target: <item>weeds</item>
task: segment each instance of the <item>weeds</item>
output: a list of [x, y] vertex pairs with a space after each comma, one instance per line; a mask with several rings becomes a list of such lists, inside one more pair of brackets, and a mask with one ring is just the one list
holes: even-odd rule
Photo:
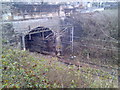
[[[109, 82], [105, 82], [107, 81], [106, 77], [110, 77], [111, 76], [106, 74], [106, 76], [98, 79], [95, 79], [95, 75], [94, 77], [91, 73], [97, 73], [104, 74], [105, 76], [105, 72], [103, 72], [103, 71], [90, 68], [82, 68], [79, 70], [77, 70], [77, 67], [73, 65], [67, 66], [66, 65], [59, 62], [58, 61], [56, 57], [46, 56], [34, 53], [31, 53], [27, 51], [17, 50], [19, 49], [14, 49], [10, 48], [10, 49], [3, 48], [2, 61], [2, 71], [3, 69], [2, 78], [3, 78], [2, 80], [3, 88], [29, 88], [27, 87], [34, 88], [73, 88], [80, 87], [78, 88], [87, 87], [116, 87], [118, 86], [114, 84], [116, 83]], [[81, 70], [88, 72], [88, 74], [82, 73]], [[98, 81], [101, 80], [100, 82]], [[116, 78], [115, 80], [117, 80]]]

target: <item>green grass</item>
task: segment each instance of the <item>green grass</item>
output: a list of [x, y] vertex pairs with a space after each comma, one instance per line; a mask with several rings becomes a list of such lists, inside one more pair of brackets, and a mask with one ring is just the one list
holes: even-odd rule
[[[59, 60], [55, 57], [50, 56], [46, 56], [39, 54], [35, 53], [31, 53], [28, 51], [24, 51], [16, 49], [3, 48], [2, 60], [2, 71], [3, 69], [2, 78], [3, 76], [2, 85], [3, 83], [2, 88], [30, 88], [28, 87], [35, 88], [78, 88], [76, 87], [81, 88], [85, 87], [92, 88], [98, 87], [96, 88], [103, 87], [105, 88], [110, 87], [117, 87], [117, 76], [113, 81], [115, 82], [110, 81], [113, 79], [108, 80], [106, 77], [110, 77], [112, 76], [108, 75], [105, 77], [101, 77], [93, 76], [92, 73], [95, 73], [100, 72], [102, 75], [106, 73], [101, 71], [102, 70], [98, 70], [91, 68], [80, 68], [80, 70], [79, 71], [77, 66], [71, 65], [68, 66], [58, 61]], [[82, 73], [81, 70], [88, 72], [89, 73]]]

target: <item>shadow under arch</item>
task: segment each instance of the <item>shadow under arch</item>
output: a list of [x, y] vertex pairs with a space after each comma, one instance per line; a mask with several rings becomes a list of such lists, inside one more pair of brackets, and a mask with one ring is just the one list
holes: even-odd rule
[[53, 31], [48, 28], [44, 27], [37, 27], [28, 32], [25, 36], [25, 46], [26, 50], [28, 50], [32, 52], [36, 52], [44, 54], [48, 54], [55, 53], [56, 49], [55, 48], [55, 35]]

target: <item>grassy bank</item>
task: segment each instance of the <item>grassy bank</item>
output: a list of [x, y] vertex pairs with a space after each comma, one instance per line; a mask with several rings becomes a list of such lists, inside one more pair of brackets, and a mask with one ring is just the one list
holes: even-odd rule
[[[68, 66], [58, 61], [59, 60], [55, 57], [50, 56], [46, 56], [36, 53], [31, 53], [28, 51], [24, 51], [16, 49], [11, 48], [5, 48], [3, 49], [2, 60], [2, 68], [3, 72], [2, 75], [3, 81], [2, 79], [3, 88], [26, 88], [30, 87], [35, 88], [78, 88], [76, 87], [82, 88], [86, 87], [91, 88], [101, 88], [99, 87], [110, 88], [117, 87], [117, 77], [114, 77], [114, 80], [113, 77], [111, 75], [107, 75], [103, 77], [98, 77], [91, 74], [92, 73], [99, 73], [104, 74], [105, 72], [100, 72], [102, 71], [91, 68], [79, 68], [73, 65], [68, 65]], [[89, 73], [82, 73], [81, 70], [88, 72]], [[110, 77], [109, 81], [106, 77]]]

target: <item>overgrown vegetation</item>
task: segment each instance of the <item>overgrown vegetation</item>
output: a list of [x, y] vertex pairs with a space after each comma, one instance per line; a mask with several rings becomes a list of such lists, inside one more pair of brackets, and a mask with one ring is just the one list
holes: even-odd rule
[[14, 38], [15, 33], [13, 27], [14, 26], [10, 23], [5, 23], [7, 24], [2, 24], [2, 41], [3, 45], [6, 44], [6, 45], [12, 43], [13, 40], [15, 40], [15, 36]]
[[[95, 69], [82, 67], [84, 68], [79, 68], [73, 65], [67, 66], [65, 64], [58, 62], [57, 58], [56, 57], [46, 56], [35, 53], [31, 53], [28, 51], [23, 51], [18, 49], [8, 48], [4, 48], [3, 50], [2, 59], [3, 67], [2, 65], [3, 74], [2, 72], [3, 81], [2, 79], [3, 88], [26, 88], [30, 87], [35, 88], [67, 88], [69, 87], [74, 88], [78, 87], [81, 88], [85, 87], [92, 88], [98, 87], [96, 88], [103, 87], [107, 87], [105, 88], [111, 87], [109, 88], [117, 87], [117, 77], [114, 77], [114, 78], [109, 74], [103, 71]], [[93, 73], [98, 73], [104, 76], [105, 77], [98, 77], [92, 74]], [[84, 71], [88, 73], [84, 73], [81, 71]], [[108, 78], [110, 79], [107, 79]]]
[[[6, 24], [4, 25], [3, 26], [3, 45], [2, 60], [1, 58], [2, 64], [2, 68], [1, 66], [2, 72], [2, 88], [118, 88], [118, 79], [117, 75], [112, 75], [108, 72], [106, 72], [100, 68], [92, 68], [91, 66], [85, 67], [87, 66], [77, 67], [74, 65], [66, 65], [63, 63], [59, 62], [57, 57], [53, 57], [48, 55], [42, 55], [38, 53], [32, 53], [28, 51], [25, 51], [11, 47], [9, 45], [15, 38], [14, 36], [15, 34], [11, 24]], [[104, 21], [99, 23], [99, 20], [101, 19], [97, 18], [99, 19], [98, 22], [95, 22], [94, 23], [95, 19], [93, 21], [89, 19], [91, 17], [88, 15], [90, 17], [83, 17], [87, 19], [85, 19], [81, 22], [78, 23], [82, 25], [88, 25], [84, 27], [84, 36], [85, 35], [92, 38], [96, 37], [97, 39], [101, 39], [105, 38], [105, 40], [111, 40], [103, 36], [103, 35], [98, 29], [98, 27], [95, 29], [91, 26], [93, 26], [97, 23], [101, 26], [98, 26], [100, 27], [103, 25]], [[84, 57], [87, 57], [88, 53], [92, 52], [93, 54], [93, 56], [90, 55], [91, 61], [96, 62], [96, 64], [100, 64], [98, 58], [102, 61], [102, 59], [103, 58], [99, 58], [99, 54], [102, 57], [102, 53], [101, 55], [99, 50], [93, 49], [84, 48], [82, 49], [76, 48], [76, 53], [78, 49], [78, 51], [79, 55], [80, 53], [82, 54], [78, 56], [78, 60], [79, 62], [79, 58], [85, 58], [82, 60], [87, 59]], [[115, 38], [113, 34], [113, 36], [107, 31], [106, 31], [111, 37], [117, 39], [115, 35]], [[113, 25], [112, 27], [116, 30], [115, 33], [113, 33], [117, 35], [116, 31], [117, 31], [116, 26]], [[91, 21], [86, 24], [83, 23], [83, 22], [88, 22], [84, 20], [86, 20]], [[107, 28], [103, 30], [110, 30], [110, 27], [105, 27]], [[97, 35], [92, 35], [93, 31], [95, 34], [97, 31]], [[90, 28], [90, 32], [86, 30]], [[90, 26], [87, 24], [91, 23]], [[107, 54], [108, 53], [107, 55], [109, 55], [108, 50]], [[96, 58], [91, 58], [91, 57], [95, 57]], [[97, 17], [99, 14], [96, 15], [96, 16]], [[110, 22], [108, 26], [111, 24]], [[96, 53], [96, 57], [94, 56]], [[81, 18], [80, 18], [81, 20], [83, 19]], [[87, 34], [85, 34], [86, 31]], [[101, 51], [104, 54], [107, 52], [104, 53]], [[108, 56], [104, 55], [105, 56], [107, 57]], [[115, 58], [117, 57], [116, 55]]]
[[114, 9], [112, 10], [105, 10], [101, 12], [92, 13], [84, 14], [76, 13], [71, 16], [71, 22], [72, 22], [76, 25], [78, 25], [82, 27], [83, 33], [81, 34], [84, 34], [83, 37], [93, 38], [94, 39], [109, 40], [118, 40], [118, 9]]
[[[80, 61], [82, 60], [91, 61], [91, 62], [96, 63], [100, 65], [109, 65], [114, 66], [118, 64], [118, 29], [118, 10], [116, 9], [108, 10], [110, 9], [99, 12], [89, 13], [84, 14], [80, 13], [76, 13], [72, 14], [73, 15], [66, 20], [74, 25], [75, 25], [74, 32], [74, 55], [80, 57], [78, 57]], [[69, 44], [68, 47], [70, 46], [70, 50], [68, 51], [71, 51], [71, 47]], [[68, 32], [67, 34], [64, 36], [67, 36]], [[88, 56], [89, 56], [89, 60], [88, 60]], [[96, 62], [93, 61], [94, 59]], [[68, 39], [66, 38], [65, 38], [66, 40]], [[102, 63], [97, 63], [100, 62]], [[76, 28], [77, 27], [79, 28]]]

